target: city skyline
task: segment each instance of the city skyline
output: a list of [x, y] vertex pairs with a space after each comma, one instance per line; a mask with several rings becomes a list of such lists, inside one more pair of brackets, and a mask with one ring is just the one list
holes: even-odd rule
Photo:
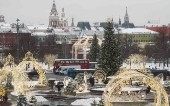
[[[145, 25], [149, 20], [160, 20], [160, 23], [166, 25], [170, 23], [168, 19], [170, 19], [170, 13], [166, 10], [170, 10], [169, 3], [170, 5], [170, 1], [166, 0], [148, 0], [150, 1], [145, 0], [141, 1], [137, 0], [118, 0], [120, 1], [112, 0], [107, 0], [107, 2], [103, 0], [92, 0], [94, 1], [87, 0], [83, 1], [79, 0], [55, 0], [57, 10], [60, 16], [61, 16], [61, 11], [63, 6], [65, 9], [65, 14], [67, 19], [68, 17], [68, 21], [69, 27], [71, 24], [71, 19], [73, 16], [74, 20], [76, 26], [78, 21], [89, 21], [92, 26], [94, 21], [95, 22], [102, 22], [106, 21], [108, 17], [109, 17], [113, 18], [114, 22], [118, 22], [119, 16], [121, 19], [122, 23], [124, 22], [124, 18], [125, 12], [127, 7], [130, 22], [141, 26]], [[2, 0], [4, 1], [0, 1], [0, 15], [4, 15], [5, 19], [6, 22], [11, 23], [15, 23], [17, 18], [19, 18], [20, 19], [22, 23], [28, 24], [32, 23], [33, 24], [44, 24], [48, 25], [50, 12], [53, 2], [53, 0], [22, 0]]]

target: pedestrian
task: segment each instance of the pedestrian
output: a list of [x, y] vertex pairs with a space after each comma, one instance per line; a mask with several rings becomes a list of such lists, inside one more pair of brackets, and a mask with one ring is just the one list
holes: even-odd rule
[[61, 89], [60, 85], [57, 85], [59, 97], [61, 95], [61, 91], [60, 93]]
[[149, 85], [146, 89], [146, 95], [150, 93], [151, 87]]
[[132, 79], [130, 78], [129, 82], [129, 86], [132, 86]]
[[94, 85], [94, 80], [95, 80], [93, 76], [91, 79], [91, 83], [93, 87]]
[[92, 77], [90, 77], [89, 80], [91, 87], [92, 85]]

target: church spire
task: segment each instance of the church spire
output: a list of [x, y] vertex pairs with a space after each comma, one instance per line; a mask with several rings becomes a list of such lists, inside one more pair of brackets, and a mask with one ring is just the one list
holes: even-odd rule
[[119, 15], [119, 25], [121, 25], [121, 20]]
[[61, 14], [61, 18], [65, 18], [64, 8], [63, 6]]
[[71, 26], [74, 27], [74, 18], [72, 18], [72, 21]]
[[127, 6], [126, 9], [126, 15], [128, 16], [127, 10]]
[[124, 18], [124, 23], [129, 23], [129, 18], [127, 10], [127, 6], [126, 8], [126, 12]]
[[53, 0], [53, 7], [56, 7], [55, 0]]
[[56, 15], [54, 16], [58, 15], [58, 13], [56, 7], [55, 0], [53, 0], [53, 3], [52, 8], [50, 14], [51, 15]]

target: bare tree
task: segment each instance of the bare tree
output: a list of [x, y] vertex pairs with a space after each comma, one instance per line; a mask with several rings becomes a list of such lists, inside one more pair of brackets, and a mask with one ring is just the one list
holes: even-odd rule
[[48, 69], [50, 69], [50, 68], [54, 63], [55, 59], [58, 58], [58, 55], [48, 54], [47, 53], [44, 57], [44, 61], [48, 63]]

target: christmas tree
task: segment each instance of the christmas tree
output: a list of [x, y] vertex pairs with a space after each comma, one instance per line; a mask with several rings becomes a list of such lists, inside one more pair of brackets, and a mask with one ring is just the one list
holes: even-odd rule
[[91, 47], [90, 48], [89, 57], [90, 61], [95, 62], [97, 61], [99, 52], [100, 50], [100, 45], [98, 44], [98, 40], [96, 34], [94, 34], [92, 41]]
[[104, 31], [104, 40], [101, 46], [100, 53], [100, 57], [98, 63], [99, 63], [99, 67], [105, 72], [106, 72], [107, 76], [114, 75], [119, 69], [122, 63], [121, 60], [121, 54], [119, 48], [119, 42], [118, 38], [114, 33], [113, 25], [111, 21], [108, 21]]

